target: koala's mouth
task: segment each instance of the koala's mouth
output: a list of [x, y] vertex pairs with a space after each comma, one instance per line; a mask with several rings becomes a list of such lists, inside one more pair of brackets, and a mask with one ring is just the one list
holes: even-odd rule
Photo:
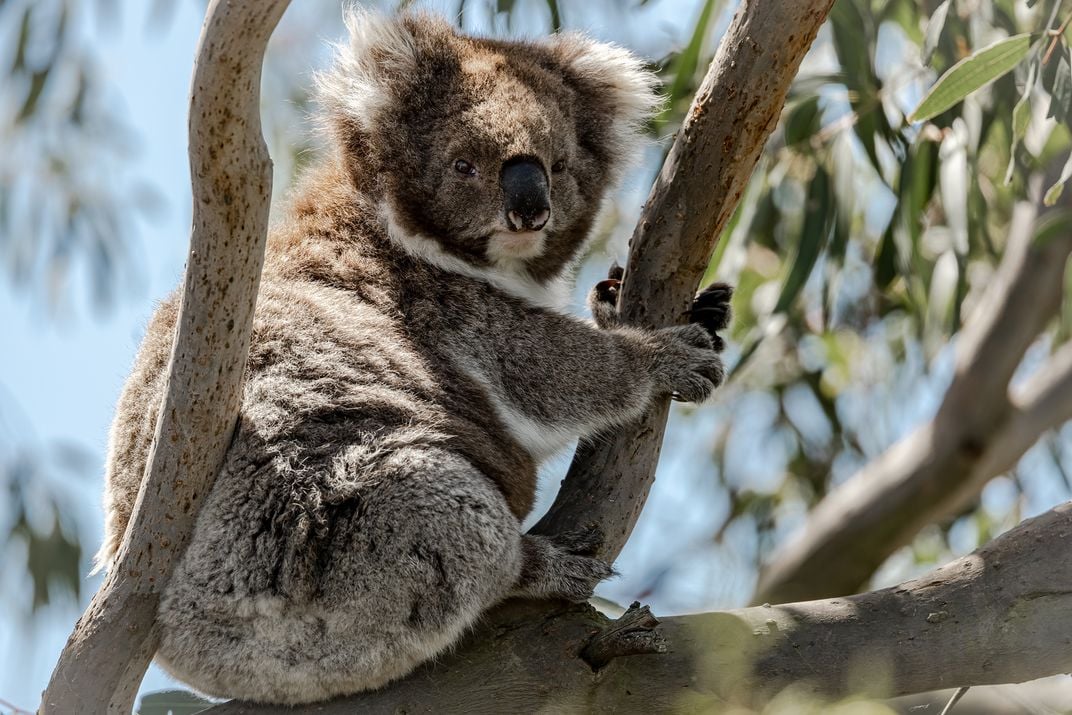
[[546, 242], [546, 235], [544, 230], [538, 231], [497, 231], [490, 236], [486, 250], [488, 258], [494, 262], [506, 260], [525, 260], [537, 257], [543, 253]]

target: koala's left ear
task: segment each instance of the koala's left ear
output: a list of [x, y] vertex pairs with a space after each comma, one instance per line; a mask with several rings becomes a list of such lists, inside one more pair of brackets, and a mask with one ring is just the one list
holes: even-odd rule
[[649, 70], [641, 59], [625, 48], [611, 43], [600, 42], [579, 33], [566, 33], [549, 39], [553, 50], [581, 86], [582, 94], [597, 104], [592, 108], [601, 116], [608, 116], [613, 120], [609, 140], [611, 152], [619, 156], [633, 154], [640, 144], [638, 137], [644, 125], [656, 112], [663, 102], [657, 91], [659, 81], [655, 74]]

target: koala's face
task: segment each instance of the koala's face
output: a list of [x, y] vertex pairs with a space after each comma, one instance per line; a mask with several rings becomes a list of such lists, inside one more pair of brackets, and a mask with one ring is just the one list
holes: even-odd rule
[[445, 22], [426, 17], [405, 16], [394, 20], [359, 12], [350, 16], [351, 46], [341, 51], [333, 71], [321, 79], [321, 89], [333, 113], [335, 131], [356, 183], [380, 197], [395, 231], [435, 242], [441, 251], [474, 265], [526, 271], [539, 281], [561, 272], [583, 245], [605, 195], [641, 144], [637, 129], [655, 104], [652, 76], [626, 51], [570, 34], [538, 43], [502, 42], [460, 36]]

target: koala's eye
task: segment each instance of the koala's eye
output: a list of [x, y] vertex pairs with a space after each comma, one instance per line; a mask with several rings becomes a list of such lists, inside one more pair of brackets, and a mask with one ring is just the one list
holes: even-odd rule
[[466, 176], [475, 176], [477, 173], [476, 168], [468, 162], [462, 159], [455, 160], [454, 167], [455, 171]]
[[560, 173], [565, 169], [566, 165], [564, 160], [558, 160], [553, 164], [551, 168], [553, 173]]

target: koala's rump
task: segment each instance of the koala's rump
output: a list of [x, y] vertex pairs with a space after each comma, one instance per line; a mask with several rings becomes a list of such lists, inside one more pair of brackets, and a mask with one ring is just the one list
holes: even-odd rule
[[[385, 450], [366, 444], [341, 448], [296, 471], [287, 459], [232, 458], [203, 506], [192, 541], [162, 601], [159, 620], [162, 629], [161, 664], [179, 678], [207, 694], [272, 702], [304, 702], [381, 686], [443, 650], [516, 580], [520, 567], [518, 523], [493, 483], [456, 453], [405, 434], [395, 437], [410, 443]], [[345, 474], [364, 475], [347, 482]]]
[[[195, 688], [213, 695], [271, 702], [305, 702], [376, 687], [402, 675], [451, 644], [484, 607], [498, 599], [516, 581], [519, 566], [518, 522], [496, 484], [457, 449], [452, 431], [444, 428], [435, 400], [437, 386], [400, 335], [391, 340], [395, 325], [376, 312], [326, 293], [303, 291], [300, 298], [270, 284], [262, 295], [239, 428], [227, 460], [201, 510], [193, 539], [161, 603], [162, 643], [158, 659], [165, 668]], [[344, 323], [342, 307], [351, 309]]]

